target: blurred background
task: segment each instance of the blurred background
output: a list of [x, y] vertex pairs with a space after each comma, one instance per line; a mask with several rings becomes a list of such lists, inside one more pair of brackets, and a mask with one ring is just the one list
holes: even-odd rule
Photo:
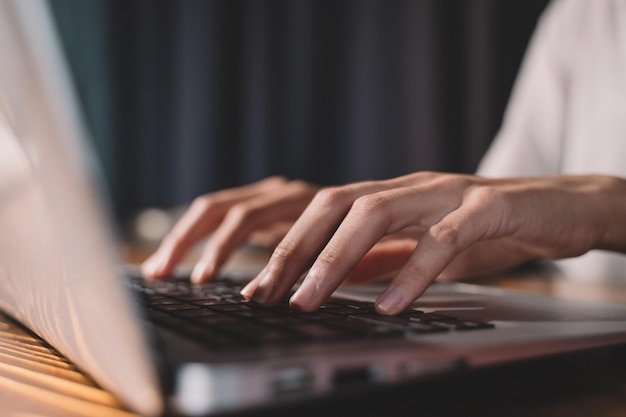
[[277, 174], [325, 185], [361, 180], [386, 178], [420, 170], [472, 172], [497, 131], [527, 43], [547, 0], [172, 0], [49, 0], [54, 14], [113, 201], [115, 215], [121, 224], [127, 224], [146, 208], [182, 206], [199, 194]]

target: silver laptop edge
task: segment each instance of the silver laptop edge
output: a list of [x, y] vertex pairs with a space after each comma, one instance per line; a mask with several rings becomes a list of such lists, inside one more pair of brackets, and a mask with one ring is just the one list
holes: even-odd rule
[[0, 50], [3, 54], [0, 69], [0, 97], [2, 116], [0, 139], [0, 250], [3, 258], [0, 267], [0, 308], [9, 312], [85, 370], [104, 387], [144, 415], [158, 415], [162, 409], [162, 401], [153, 364], [128, 296], [121, 285], [110, 285], [119, 280], [114, 266], [117, 260], [105, 215], [92, 178], [88, 175], [93, 169], [85, 143], [87, 137], [53, 25], [47, 3], [42, 0], [3, 0], [0, 4]]

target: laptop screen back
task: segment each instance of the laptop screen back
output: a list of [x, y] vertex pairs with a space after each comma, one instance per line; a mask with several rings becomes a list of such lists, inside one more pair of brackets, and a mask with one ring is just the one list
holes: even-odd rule
[[162, 407], [156, 374], [131, 302], [116, 272], [116, 255], [96, 184], [93, 180], [93, 159], [88, 157], [86, 146], [87, 135], [74, 98], [69, 77], [46, 2], [39, 0], [0, 1], [0, 157], [0, 307], [48, 341], [106, 388], [144, 414], [157, 414]]

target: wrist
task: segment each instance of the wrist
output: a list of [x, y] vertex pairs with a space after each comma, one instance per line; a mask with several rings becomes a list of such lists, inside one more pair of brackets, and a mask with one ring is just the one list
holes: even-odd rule
[[598, 185], [597, 195], [593, 197], [594, 203], [598, 210], [598, 219], [600, 223], [600, 234], [595, 249], [600, 249], [626, 253], [626, 180], [621, 178], [606, 176], [597, 176]]

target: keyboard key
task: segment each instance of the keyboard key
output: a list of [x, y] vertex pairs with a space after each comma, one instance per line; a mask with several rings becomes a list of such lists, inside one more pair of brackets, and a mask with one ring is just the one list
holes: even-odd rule
[[403, 337], [412, 338], [434, 333], [461, 330], [486, 329], [495, 327], [491, 324], [472, 320], [464, 320], [436, 313], [424, 313], [418, 310], [408, 310], [396, 316], [385, 316], [377, 314], [372, 303], [331, 298], [317, 311], [310, 313], [295, 312], [290, 309], [287, 298], [274, 307], [265, 307], [245, 300], [239, 293], [242, 284], [233, 284], [221, 279], [200, 285], [193, 285], [187, 280], [176, 279], [171, 281], [132, 281], [131, 286], [141, 293], [140, 303], [148, 307], [147, 319], [211, 348], [219, 350], [238, 349], [257, 349], [264, 346], [291, 344], [304, 344], [313, 342], [332, 343], [337, 341]]

